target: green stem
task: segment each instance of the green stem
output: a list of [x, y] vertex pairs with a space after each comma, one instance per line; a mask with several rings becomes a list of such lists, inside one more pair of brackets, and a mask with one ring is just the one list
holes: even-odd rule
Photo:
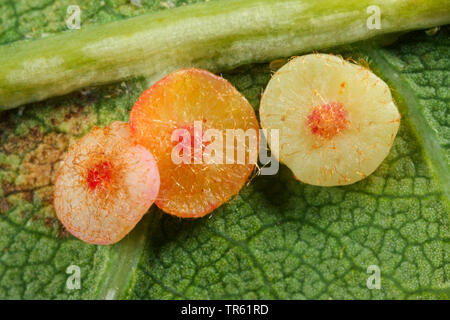
[[[450, 7], [444, 4], [442, 0], [334, 0], [232, 0], [209, 2], [172, 9], [103, 25], [94, 26], [66, 32], [44, 39], [32, 41], [21, 41], [0, 47], [0, 111], [53, 96], [62, 95], [87, 86], [102, 84], [136, 76], [147, 76], [153, 81], [176, 69], [188, 67], [199, 67], [215, 71], [224, 70], [248, 63], [261, 62], [313, 50], [317, 50], [371, 38], [386, 33], [425, 28], [450, 23]], [[373, 13], [367, 13], [367, 7], [376, 5], [381, 9], [381, 28], [369, 30], [367, 20]]]

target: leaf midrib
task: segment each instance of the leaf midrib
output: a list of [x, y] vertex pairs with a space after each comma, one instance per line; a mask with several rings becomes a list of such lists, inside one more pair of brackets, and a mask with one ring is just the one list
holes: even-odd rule
[[395, 88], [393, 94], [397, 101], [401, 103], [401, 110], [407, 114], [408, 120], [411, 124], [416, 137], [420, 144], [424, 153], [425, 157], [433, 171], [435, 178], [440, 184], [446, 199], [446, 203], [449, 204], [450, 194], [450, 170], [442, 148], [438, 141], [438, 137], [436, 133], [425, 119], [418, 98], [411, 87], [409, 86], [406, 78], [402, 73], [398, 72], [393, 65], [389, 63], [383, 54], [384, 48], [364, 48], [363, 50], [375, 64], [377, 69], [381, 71], [383, 78]]
[[133, 276], [135, 272], [145, 246], [149, 224], [151, 219], [151, 209], [138, 224], [133, 231], [122, 240], [111, 248], [107, 262], [107, 266], [105, 267], [102, 280], [94, 295], [95, 299], [104, 300], [109, 300], [120, 299], [125, 296], [131, 285]]

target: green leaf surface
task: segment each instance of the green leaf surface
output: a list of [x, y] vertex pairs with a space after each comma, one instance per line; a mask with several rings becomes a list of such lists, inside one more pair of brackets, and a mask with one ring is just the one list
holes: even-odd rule
[[[56, 219], [52, 206], [52, 184], [61, 157], [68, 145], [97, 125], [104, 126], [115, 120], [127, 120], [130, 108], [147, 85], [146, 79], [137, 79], [102, 87], [92, 88], [0, 114], [0, 298], [13, 299], [93, 298], [164, 299], [182, 298], [381, 299], [421, 298], [448, 299], [450, 292], [449, 169], [450, 141], [449, 101], [450, 97], [450, 29], [445, 27], [433, 37], [419, 31], [405, 36], [388, 48], [365, 48], [349, 56], [366, 58], [373, 70], [390, 84], [403, 117], [400, 130], [390, 154], [376, 172], [363, 181], [347, 187], [320, 188], [303, 184], [295, 180], [284, 165], [276, 176], [256, 176], [234, 199], [203, 219], [183, 220], [164, 214], [154, 207], [133, 232], [118, 244], [111, 247], [88, 245], [69, 235]], [[82, 25], [104, 23], [155, 10], [164, 10], [195, 1], [142, 1], [140, 7], [124, 0], [86, 1], [0, 0], [0, 44], [65, 30], [66, 7], [78, 3], [82, 10]], [[242, 67], [224, 74], [258, 109], [260, 95], [274, 70], [267, 64]], [[69, 290], [65, 283], [70, 276], [65, 270], [71, 265], [78, 265], [81, 271], [81, 289]], [[381, 289], [367, 289], [369, 265], [378, 265], [381, 271]]]

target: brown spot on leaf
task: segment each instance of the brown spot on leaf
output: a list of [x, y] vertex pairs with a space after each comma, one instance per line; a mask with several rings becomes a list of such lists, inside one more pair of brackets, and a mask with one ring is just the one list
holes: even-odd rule
[[80, 115], [84, 110], [84, 106], [76, 104], [74, 104], [69, 110], [69, 112], [65, 114], [64, 118], [66, 119], [64, 120], [69, 120], [76, 117], [80, 116]]
[[68, 141], [67, 137], [63, 134], [50, 133], [44, 137], [42, 143], [34, 150], [30, 154], [29, 160], [35, 163], [40, 164], [45, 164], [54, 163], [59, 160], [64, 152], [68, 145]]
[[19, 212], [20, 217], [23, 219], [27, 216], [28, 212], [29, 211], [25, 211], [23, 210]]
[[53, 201], [53, 186], [47, 186], [49, 187], [40, 188], [40, 189], [35, 191], [35, 195], [38, 201], [39, 201], [44, 205], [52, 205]]
[[64, 225], [58, 222], [58, 237], [61, 238], [66, 238], [70, 236], [70, 234], [64, 226]]
[[3, 194], [6, 195], [14, 191], [15, 191], [15, 187], [13, 183], [5, 181], [2, 181], [2, 186]]
[[12, 206], [8, 201], [7, 199], [3, 198], [1, 199], [0, 200], [0, 213], [3, 214], [7, 212]]
[[23, 199], [28, 202], [32, 202], [33, 200], [33, 192], [29, 191], [25, 192], [23, 192], [20, 194], [22, 198]]
[[44, 226], [48, 228], [48, 229], [52, 229], [54, 227], [55, 219], [56, 218], [52, 218], [48, 217], [43, 219]]
[[51, 164], [38, 164], [28, 161], [23, 164], [24, 173], [19, 177], [20, 179], [17, 186], [18, 189], [21, 190], [33, 189], [39, 187], [45, 186], [50, 184]]
[[91, 111], [89, 106], [75, 104], [69, 107], [68, 112], [64, 116], [64, 120], [62, 124], [63, 130], [69, 132], [74, 135], [78, 135], [84, 132], [88, 126], [90, 126], [96, 118], [96, 115]]
[[43, 133], [39, 127], [35, 127], [30, 129], [28, 133], [22, 136], [10, 135], [3, 146], [4, 150], [8, 153], [14, 154], [23, 153], [31, 149], [38, 143], [42, 140]]
[[22, 173], [18, 180], [19, 180], [17, 188], [21, 190], [27, 189], [33, 189], [39, 187], [47, 186], [51, 184], [53, 180], [53, 166], [62, 159], [64, 152], [67, 148], [68, 144], [68, 139], [64, 134], [50, 133], [43, 138], [41, 143], [32, 151], [25, 155], [22, 165]]

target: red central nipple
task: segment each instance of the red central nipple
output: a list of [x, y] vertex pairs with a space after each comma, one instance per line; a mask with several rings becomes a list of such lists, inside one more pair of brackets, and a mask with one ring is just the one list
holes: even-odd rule
[[95, 190], [98, 186], [98, 185], [108, 183], [111, 181], [112, 171], [112, 164], [107, 161], [103, 161], [98, 163], [88, 170], [87, 178], [87, 182], [88, 186], [91, 190]]
[[347, 118], [347, 112], [340, 103], [331, 102], [320, 106], [316, 106], [310, 115], [308, 116], [307, 121], [309, 127], [312, 133], [321, 137], [325, 139], [331, 139], [345, 129], [349, 123], [349, 121]]

